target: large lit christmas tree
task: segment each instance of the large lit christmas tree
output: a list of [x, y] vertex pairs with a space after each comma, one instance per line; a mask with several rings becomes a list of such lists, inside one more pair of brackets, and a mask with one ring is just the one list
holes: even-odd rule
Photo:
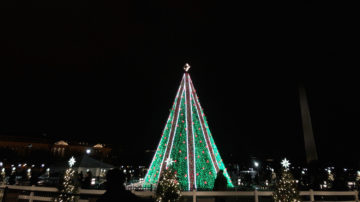
[[171, 165], [175, 170], [181, 186], [182, 190], [203, 189], [212, 189], [215, 181], [216, 175], [219, 170], [223, 170], [228, 183], [228, 187], [233, 187], [231, 181], [221, 157], [213, 139], [205, 116], [203, 110], [200, 105], [199, 100], [188, 72], [190, 67], [187, 63], [184, 68], [185, 72], [172, 107], [158, 146], [147, 173], [145, 177], [144, 187], [149, 187], [157, 184], [161, 173]]

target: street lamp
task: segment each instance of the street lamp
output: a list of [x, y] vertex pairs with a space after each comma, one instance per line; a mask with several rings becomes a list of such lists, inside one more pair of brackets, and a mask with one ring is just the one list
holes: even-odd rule
[[91, 152], [91, 150], [90, 149], [86, 149], [86, 154], [90, 154]]
[[255, 179], [255, 184], [257, 184], [258, 186], [259, 182], [259, 162], [255, 161], [254, 160], [254, 165], [256, 172], [255, 176], [256, 175], [255, 177], [254, 175]]

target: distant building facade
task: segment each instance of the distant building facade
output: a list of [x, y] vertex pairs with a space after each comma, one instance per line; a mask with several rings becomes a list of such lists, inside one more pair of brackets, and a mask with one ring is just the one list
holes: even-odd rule
[[[0, 148], [5, 154], [1, 156], [4, 158], [10, 158], [7, 156], [15, 155], [25, 157], [31, 155], [35, 153], [45, 153], [50, 156], [57, 158], [65, 158], [72, 155], [76, 155], [87, 154], [101, 158], [107, 158], [111, 152], [111, 148], [107, 147], [102, 144], [98, 144], [92, 145], [85, 142], [75, 142], [69, 143], [63, 140], [60, 140], [55, 142], [43, 139], [36, 138], [18, 137], [0, 136]], [[6, 157], [6, 153], [8, 154]]]

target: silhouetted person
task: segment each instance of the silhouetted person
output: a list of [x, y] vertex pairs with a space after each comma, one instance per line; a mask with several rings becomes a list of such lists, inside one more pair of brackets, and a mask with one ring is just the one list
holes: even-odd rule
[[37, 185], [38, 177], [39, 179], [40, 173], [38, 171], [34, 171], [31, 176], [30, 181], [30, 185]]
[[[224, 175], [223, 174], [223, 170], [219, 170], [219, 172], [217, 174], [214, 184], [213, 190], [216, 191], [225, 191], [227, 188], [227, 181]], [[215, 197], [215, 201], [220, 202], [224, 202], [225, 200], [224, 198], [220, 196], [221, 197]]]
[[134, 195], [130, 192], [126, 190], [125, 191], [124, 183], [125, 181], [125, 177], [122, 172], [118, 169], [108, 170], [106, 177], [105, 188], [106, 186], [106, 192], [96, 201], [99, 202], [133, 202], [142, 201], [142, 200]]
[[321, 168], [321, 164], [317, 161], [313, 161], [308, 164], [308, 175], [309, 189], [318, 190], [320, 189], [320, 185], [324, 180], [322, 174], [323, 172], [318, 168]]
[[7, 188], [9, 187], [5, 187], [4, 189], [3, 196], [4, 197], [0, 198], [0, 201], [5, 202], [7, 202], [18, 201], [19, 193], [17, 190], [12, 190]]
[[219, 173], [218, 171], [217, 176], [215, 180], [213, 190], [216, 191], [225, 191], [227, 188], [227, 181], [223, 173], [223, 170], [219, 170]]
[[78, 180], [82, 188], [83, 185], [83, 181], [84, 177], [82, 170], [78, 175]]
[[8, 183], [11, 185], [15, 185], [16, 181], [16, 175], [17, 174], [13, 173], [9, 176]]
[[335, 179], [333, 183], [333, 190], [338, 191], [347, 191], [350, 189], [347, 186], [346, 181], [346, 177], [343, 169], [337, 167], [335, 171]]
[[[346, 180], [346, 175], [343, 169], [339, 166], [338, 165], [335, 169], [335, 178], [333, 182], [332, 190], [337, 191], [347, 191], [350, 189], [347, 187]], [[335, 195], [334, 200], [341, 200], [342, 197], [340, 196], [336, 196]]]
[[91, 183], [92, 175], [91, 171], [88, 171], [86, 174], [86, 176], [84, 180], [83, 187], [83, 188], [88, 189], [91, 187]]
[[3, 190], [3, 195], [1, 199], [0, 197], [0, 201], [2, 202], [6, 202], [7, 197], [8, 187], [6, 186]]

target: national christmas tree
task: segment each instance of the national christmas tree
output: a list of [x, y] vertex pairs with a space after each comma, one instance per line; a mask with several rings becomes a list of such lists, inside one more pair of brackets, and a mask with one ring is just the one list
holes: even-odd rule
[[149, 187], [157, 184], [162, 172], [172, 166], [176, 173], [182, 190], [203, 189], [212, 189], [215, 181], [216, 175], [219, 170], [223, 170], [228, 183], [228, 187], [233, 187], [229, 175], [226, 170], [224, 163], [216, 146], [212, 136], [205, 116], [189, 74], [188, 71], [190, 67], [187, 63], [184, 68], [185, 72], [172, 107], [158, 146], [147, 173], [145, 177], [144, 187]]
[[76, 177], [76, 173], [74, 169], [72, 167], [76, 162], [73, 156], [71, 158], [68, 163], [69, 163], [69, 167], [65, 172], [62, 184], [60, 184], [60, 194], [55, 200], [55, 202], [74, 202], [78, 201], [78, 196], [73, 195], [78, 193], [78, 186]]
[[285, 158], [282, 162], [283, 168], [281, 177], [279, 180], [276, 184], [276, 188], [273, 194], [273, 198], [275, 202], [301, 202], [300, 198], [298, 188], [297, 190], [297, 185], [291, 173], [288, 168], [290, 164]]

